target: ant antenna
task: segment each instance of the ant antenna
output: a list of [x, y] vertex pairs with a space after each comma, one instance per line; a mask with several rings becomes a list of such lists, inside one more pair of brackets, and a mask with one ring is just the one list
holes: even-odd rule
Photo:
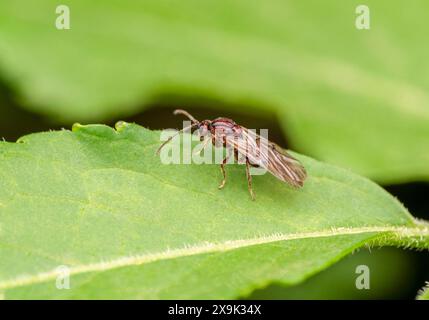
[[190, 129], [192, 130], [192, 129], [200, 124], [201, 123], [197, 120], [190, 114], [186, 111], [181, 109], [177, 109], [172, 113], [175, 115], [181, 114], [184, 115], [191, 120], [192, 124], [191, 125], [186, 127], [181, 130], [177, 131], [174, 135], [170, 136], [158, 149], [156, 153], [158, 155], [163, 147], [168, 143], [176, 136], [181, 133], [186, 131]]
[[186, 111], [181, 109], [177, 109], [172, 113], [175, 115], [181, 114], [185, 116], [191, 120], [193, 124], [199, 123], [200, 122], [193, 117], [193, 116]]
[[168, 143], [176, 136], [179, 134], [188, 130], [191, 129], [199, 124], [199, 122], [192, 124], [191, 125], [186, 127], [181, 130], [177, 131], [174, 135], [170, 136], [158, 149], [156, 152], [156, 153], [158, 156], [160, 152], [163, 147]]

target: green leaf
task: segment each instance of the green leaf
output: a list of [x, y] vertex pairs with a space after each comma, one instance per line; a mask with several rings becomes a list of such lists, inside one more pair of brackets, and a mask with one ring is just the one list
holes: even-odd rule
[[[310, 174], [303, 188], [297, 191], [269, 175], [254, 176], [255, 201], [250, 201], [243, 165], [227, 165], [228, 182], [223, 190], [216, 189], [222, 176], [217, 165], [164, 165], [154, 153], [159, 144], [159, 132], [145, 129], [137, 125], [120, 122], [116, 130], [102, 125], [74, 125], [74, 130], [40, 133], [23, 137], [16, 143], [0, 142], [0, 151], [0, 289], [6, 299], [23, 298], [234, 298], [248, 295], [254, 290], [275, 281], [288, 285], [296, 284], [332, 264], [362, 245], [395, 245], [423, 248], [429, 248], [429, 230], [426, 223], [417, 222], [396, 199], [372, 182], [347, 171], [298, 155]], [[67, 265], [71, 273], [70, 290], [57, 290], [58, 266]]]
[[417, 299], [420, 300], [429, 300], [429, 282], [427, 282], [425, 287], [422, 289], [421, 290], [418, 294]]
[[[429, 90], [428, 64], [429, 48], [426, 44], [428, 21], [425, 15], [429, 8], [427, 1], [402, 2], [393, 4], [387, 0], [370, 3], [371, 30], [356, 30], [355, 23], [357, 2], [353, 1], [242, 1], [211, 0], [202, 2], [197, 0], [175, 1], [93, 1], [75, 0], [69, 3], [71, 15], [71, 29], [60, 31], [55, 28], [55, 8], [59, 2], [52, 0], [3, 0], [0, 4], [0, 50], [1, 66], [7, 79], [15, 85], [24, 104], [29, 108], [62, 120], [75, 121], [98, 121], [111, 117], [135, 113], [161, 95], [214, 97], [228, 103], [249, 104], [254, 112], [275, 112], [296, 149], [328, 162], [343, 166], [383, 183], [393, 183], [414, 180], [429, 180], [428, 151]], [[178, 101], [167, 101], [174, 105]]]

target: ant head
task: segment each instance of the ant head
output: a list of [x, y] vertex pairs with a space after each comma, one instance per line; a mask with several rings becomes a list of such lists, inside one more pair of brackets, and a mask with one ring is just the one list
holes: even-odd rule
[[210, 133], [211, 129], [211, 121], [209, 120], [204, 120], [199, 123], [198, 129], [200, 137], [204, 137], [208, 135]]

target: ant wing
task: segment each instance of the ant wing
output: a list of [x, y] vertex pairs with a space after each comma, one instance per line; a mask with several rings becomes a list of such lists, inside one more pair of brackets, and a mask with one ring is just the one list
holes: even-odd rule
[[305, 169], [301, 163], [276, 144], [272, 142], [269, 142], [270, 146], [268, 150], [269, 157], [268, 167], [268, 171], [281, 180], [290, 184], [295, 187], [302, 187], [305, 180], [307, 176]]
[[301, 163], [290, 155], [284, 150], [281, 147], [265, 138], [258, 135], [254, 132], [242, 127], [241, 135], [227, 140], [227, 144], [236, 149], [240, 156], [247, 158], [252, 165], [264, 168], [280, 180], [286, 182], [295, 187], [300, 187], [302, 186], [307, 175], [305, 170]]

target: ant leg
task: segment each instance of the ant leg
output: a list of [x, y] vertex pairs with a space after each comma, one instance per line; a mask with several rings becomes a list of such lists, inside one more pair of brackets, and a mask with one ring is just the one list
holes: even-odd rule
[[251, 196], [252, 200], [255, 200], [255, 196], [252, 189], [252, 177], [250, 173], [250, 163], [247, 159], [246, 162], [246, 172], [248, 185], [248, 189]]
[[221, 189], [225, 186], [226, 180], [226, 176], [225, 165], [226, 163], [229, 159], [230, 155], [227, 149], [227, 154], [225, 158], [223, 160], [220, 166], [222, 174], [223, 174], [223, 179], [221, 183], [218, 188]]
[[211, 140], [210, 138], [206, 138], [202, 143], [202, 145], [200, 149], [195, 151], [194, 150], [194, 154], [201, 154], [206, 147], [210, 140]]

